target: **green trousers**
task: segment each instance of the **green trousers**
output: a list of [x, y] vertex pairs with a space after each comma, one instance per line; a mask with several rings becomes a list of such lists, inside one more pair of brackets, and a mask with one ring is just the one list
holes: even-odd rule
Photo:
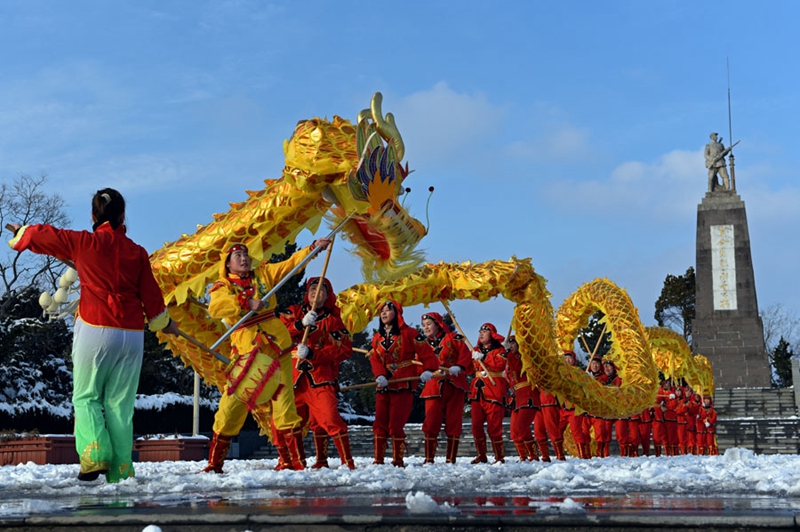
[[135, 476], [132, 460], [133, 436], [133, 413], [143, 354], [144, 332], [91, 326], [78, 319], [75, 326], [73, 342], [73, 403], [75, 414], [75, 428], [76, 448], [80, 457], [81, 473], [105, 471], [108, 483]]

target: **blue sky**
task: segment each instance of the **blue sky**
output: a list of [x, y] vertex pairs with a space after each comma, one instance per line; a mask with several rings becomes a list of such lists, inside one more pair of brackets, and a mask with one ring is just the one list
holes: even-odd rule
[[[531, 257], [534, 268], [548, 280], [555, 308], [585, 281], [605, 276], [628, 290], [646, 325], [653, 324], [654, 304], [667, 274], [680, 274], [694, 264], [696, 212], [707, 186], [702, 150], [711, 131], [718, 131], [728, 144], [727, 59], [730, 74], [738, 192], [746, 204], [760, 307], [782, 302], [792, 313], [800, 309], [797, 269], [800, 190], [797, 183], [800, 103], [796, 55], [800, 4], [791, 1], [753, 2], [632, 1], [448, 2], [70, 1], [7, 1], [0, 3], [0, 179], [48, 173], [48, 188], [66, 198], [74, 228], [89, 228], [89, 199], [96, 189], [111, 185], [127, 196], [130, 236], [152, 251], [203, 224], [283, 169], [282, 143], [300, 119], [338, 114], [352, 121], [377, 90], [384, 94], [384, 111], [393, 112], [406, 144], [406, 159], [413, 170], [407, 206], [424, 223], [428, 186], [437, 188], [430, 205], [430, 234], [421, 242], [431, 263]], [[513, 308], [505, 301], [454, 304], [458, 319], [473, 341], [481, 322], [493, 321], [505, 332]], [[328, 272], [337, 290], [360, 281], [357, 263], [339, 246]], [[418, 308], [406, 317], [418, 323]]]

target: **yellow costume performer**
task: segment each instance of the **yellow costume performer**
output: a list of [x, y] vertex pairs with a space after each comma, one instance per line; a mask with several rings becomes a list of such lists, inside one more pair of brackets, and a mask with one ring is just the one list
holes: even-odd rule
[[[226, 370], [229, 384], [220, 401], [213, 428], [215, 439], [224, 440], [216, 443], [229, 443], [231, 437], [239, 433], [249, 410], [257, 409], [271, 417], [277, 439], [275, 443], [279, 450], [286, 448], [288, 463], [293, 469], [304, 469], [303, 460], [298, 443], [301, 439], [302, 420], [296, 411], [292, 386], [291, 338], [285, 326], [275, 314], [277, 300], [274, 295], [262, 304], [260, 300], [282, 279], [314, 250], [317, 241], [312, 246], [296, 252], [288, 260], [278, 263], [264, 262], [251, 271], [247, 247], [242, 244], [232, 246], [220, 267], [220, 279], [211, 286], [208, 311], [211, 317], [224, 320], [231, 326], [253, 309], [256, 313], [231, 334], [231, 361]], [[232, 256], [237, 253], [245, 263], [243, 269], [239, 271], [231, 265]]]

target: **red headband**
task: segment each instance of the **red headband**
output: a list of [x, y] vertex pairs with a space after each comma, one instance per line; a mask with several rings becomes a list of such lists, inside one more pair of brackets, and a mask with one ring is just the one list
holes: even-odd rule
[[234, 252], [239, 251], [243, 251], [247, 253], [250, 252], [245, 244], [238, 243], [233, 245], [232, 245], [227, 252], [228, 256]]

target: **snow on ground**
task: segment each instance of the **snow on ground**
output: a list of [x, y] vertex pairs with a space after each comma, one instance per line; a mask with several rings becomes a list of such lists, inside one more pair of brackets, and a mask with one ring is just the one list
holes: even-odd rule
[[[468, 459], [460, 459], [456, 465], [445, 464], [442, 457], [433, 465], [422, 465], [422, 457], [407, 457], [407, 468], [372, 465], [370, 458], [356, 458], [357, 469], [352, 471], [340, 466], [338, 459], [330, 458], [331, 469], [275, 472], [276, 460], [231, 460], [225, 463], [225, 475], [197, 474], [205, 464], [201, 462], [136, 462], [136, 477], [109, 485], [102, 479], [90, 483], [78, 482], [78, 465], [37, 465], [32, 463], [0, 467], [0, 516], [45, 514], [70, 508], [58, 503], [90, 496], [100, 500], [117, 498], [169, 505], [182, 501], [248, 498], [248, 492], [275, 490], [278, 498], [280, 490], [291, 490], [294, 494], [322, 489], [329, 495], [369, 495], [377, 493], [394, 494], [405, 497], [407, 509], [413, 513], [448, 513], [454, 509], [436, 503], [430, 496], [493, 494], [538, 496], [583, 496], [593, 494], [659, 493], [679, 495], [764, 496], [800, 498], [800, 455], [757, 455], [747, 449], [733, 448], [718, 456], [696, 456], [592, 459], [587, 461], [570, 458], [564, 462], [519, 462], [513, 457], [504, 464], [470, 464]], [[571, 509], [568, 498], [561, 505], [560, 511], [568, 513]]]

